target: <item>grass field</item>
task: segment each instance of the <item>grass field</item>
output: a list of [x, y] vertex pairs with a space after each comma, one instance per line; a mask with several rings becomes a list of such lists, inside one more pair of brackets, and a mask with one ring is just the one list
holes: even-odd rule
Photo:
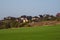
[[55, 25], [53, 26], [46, 26], [36, 27], [32, 27], [20, 28], [7, 29], [4, 29], [0, 30], [0, 40], [60, 40], [60, 25]]

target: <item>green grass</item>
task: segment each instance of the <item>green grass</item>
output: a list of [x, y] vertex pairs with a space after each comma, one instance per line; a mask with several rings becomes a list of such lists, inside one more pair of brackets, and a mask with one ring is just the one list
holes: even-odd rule
[[60, 25], [55, 25], [53, 26], [46, 26], [36, 27], [32, 27], [20, 28], [8, 29], [4, 29], [0, 30], [0, 40], [60, 40]]

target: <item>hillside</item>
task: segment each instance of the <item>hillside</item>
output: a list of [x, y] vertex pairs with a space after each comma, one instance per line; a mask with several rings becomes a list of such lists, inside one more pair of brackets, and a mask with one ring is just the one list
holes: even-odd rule
[[31, 27], [36, 26], [46, 26], [49, 25], [47, 26], [51, 25], [49, 26], [54, 25], [60, 24], [60, 21], [42, 21], [40, 22], [33, 22], [26, 24], [29, 26], [30, 24]]

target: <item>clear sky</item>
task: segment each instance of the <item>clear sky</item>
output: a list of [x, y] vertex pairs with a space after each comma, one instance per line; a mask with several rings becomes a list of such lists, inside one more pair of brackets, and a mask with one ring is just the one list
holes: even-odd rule
[[35, 16], [36, 15], [48, 13], [54, 15], [58, 12], [60, 12], [60, 0], [0, 0], [0, 19], [7, 16], [13, 16], [18, 17], [22, 15], [30, 15]]

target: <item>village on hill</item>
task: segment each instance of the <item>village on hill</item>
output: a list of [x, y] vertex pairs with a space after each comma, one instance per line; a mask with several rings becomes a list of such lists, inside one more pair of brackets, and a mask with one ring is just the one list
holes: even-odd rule
[[19, 17], [12, 17], [10, 16], [6, 17], [5, 16], [3, 20], [0, 20], [0, 29], [15, 28], [24, 27], [31, 27], [36, 26], [49, 25], [53, 25], [60, 24], [60, 13], [57, 13], [54, 17], [54, 15], [45, 14], [43, 15], [33, 16], [35, 17], [23, 15]]

